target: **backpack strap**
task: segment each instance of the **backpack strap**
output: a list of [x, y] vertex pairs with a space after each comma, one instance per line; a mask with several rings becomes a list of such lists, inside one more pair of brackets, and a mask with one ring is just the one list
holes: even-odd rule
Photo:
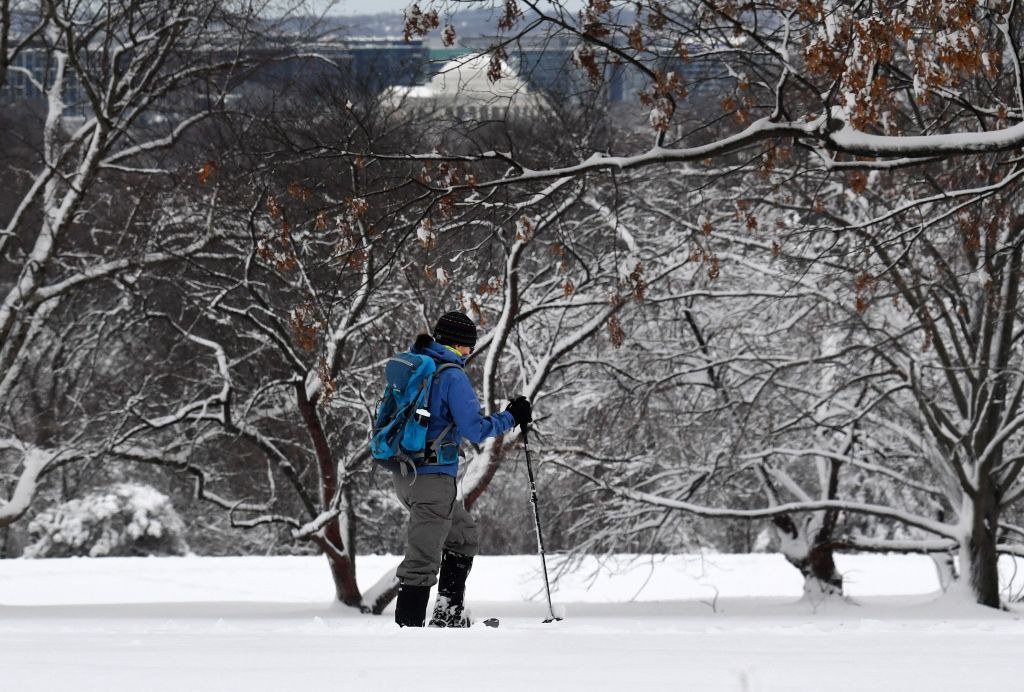
[[[430, 442], [428, 446], [431, 452], [436, 456], [437, 448], [454, 427], [454, 421], [450, 421], [448, 424], [434, 440]], [[439, 378], [441, 372], [449, 368], [457, 368], [462, 369], [461, 365], [454, 363], [447, 362], [439, 365], [434, 374], [435, 380]], [[431, 387], [431, 391], [428, 395], [428, 406], [429, 408], [430, 398], [433, 393], [433, 387]]]
[[430, 450], [434, 453], [436, 458], [437, 448], [454, 427], [454, 422], [450, 422], [442, 431], [429, 445]]
[[434, 373], [437, 374], [444, 370], [451, 368], [457, 368], [461, 370], [462, 366], [456, 363], [449, 362], [445, 362], [438, 365]]

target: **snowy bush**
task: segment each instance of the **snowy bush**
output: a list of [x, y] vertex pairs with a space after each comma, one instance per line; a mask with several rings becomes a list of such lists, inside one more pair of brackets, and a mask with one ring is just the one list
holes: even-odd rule
[[108, 490], [95, 492], [40, 513], [28, 526], [33, 543], [25, 548], [24, 557], [35, 558], [86, 556], [91, 557], [116, 556], [183, 555], [189, 550], [183, 536], [186, 527], [168, 497], [149, 486], [130, 483], [121, 483]]

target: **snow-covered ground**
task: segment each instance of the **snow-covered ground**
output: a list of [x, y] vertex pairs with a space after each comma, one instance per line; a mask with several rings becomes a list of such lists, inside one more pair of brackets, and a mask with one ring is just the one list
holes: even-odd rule
[[[839, 563], [856, 604], [816, 605], [800, 600], [801, 581], [779, 555], [707, 555], [608, 560], [600, 572], [592, 560], [558, 581], [554, 602], [567, 613], [564, 622], [542, 624], [547, 613], [537, 557], [479, 557], [470, 578], [469, 603], [476, 617], [501, 617], [500, 629], [478, 626], [468, 630], [398, 630], [387, 613], [381, 617], [365, 616], [331, 602], [332, 590], [323, 558], [207, 558], [27, 560], [0, 561], [0, 678], [3, 690], [224, 692], [265, 690], [303, 692], [318, 690], [446, 692], [572, 690], [814, 691], [963, 690], [981, 686], [1005, 690], [1024, 690], [1019, 654], [1024, 648], [1024, 621], [1018, 612], [1002, 613], [939, 597], [935, 569], [926, 557], [844, 556]], [[367, 586], [397, 562], [393, 556], [361, 556], [358, 569]]]

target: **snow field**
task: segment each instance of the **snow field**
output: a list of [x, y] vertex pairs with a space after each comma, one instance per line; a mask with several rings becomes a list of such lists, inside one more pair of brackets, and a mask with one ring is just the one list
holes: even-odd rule
[[[981, 684], [1007, 690], [1024, 689], [1024, 675], [1016, 659], [1024, 643], [1024, 624], [1017, 612], [1001, 613], [935, 595], [938, 580], [928, 558], [909, 556], [842, 556], [839, 565], [858, 604], [800, 602], [801, 584], [796, 572], [777, 555], [710, 555], [606, 560], [604, 572], [590, 559], [557, 583], [554, 599], [568, 611], [564, 622], [548, 624], [538, 561], [535, 556], [479, 557], [469, 581], [468, 603], [478, 618], [501, 617], [500, 629], [397, 630], [388, 611], [383, 617], [364, 616], [334, 603], [324, 558], [281, 557], [24, 560], [0, 561], [0, 668], [5, 690], [199, 691], [336, 689], [378, 691], [547, 690], [778, 690], [960, 690]], [[365, 587], [396, 563], [394, 556], [365, 556], [357, 564]]]

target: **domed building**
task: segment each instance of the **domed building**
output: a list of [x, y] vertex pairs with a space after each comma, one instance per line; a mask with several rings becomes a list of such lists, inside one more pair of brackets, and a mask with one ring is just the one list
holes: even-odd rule
[[411, 86], [396, 86], [389, 89], [390, 99], [395, 107], [450, 117], [460, 121], [471, 120], [479, 121], [530, 118], [539, 114], [544, 106], [544, 97], [531, 88], [504, 60], [493, 62], [491, 56], [484, 54], [471, 54], [448, 61], [426, 84]]

